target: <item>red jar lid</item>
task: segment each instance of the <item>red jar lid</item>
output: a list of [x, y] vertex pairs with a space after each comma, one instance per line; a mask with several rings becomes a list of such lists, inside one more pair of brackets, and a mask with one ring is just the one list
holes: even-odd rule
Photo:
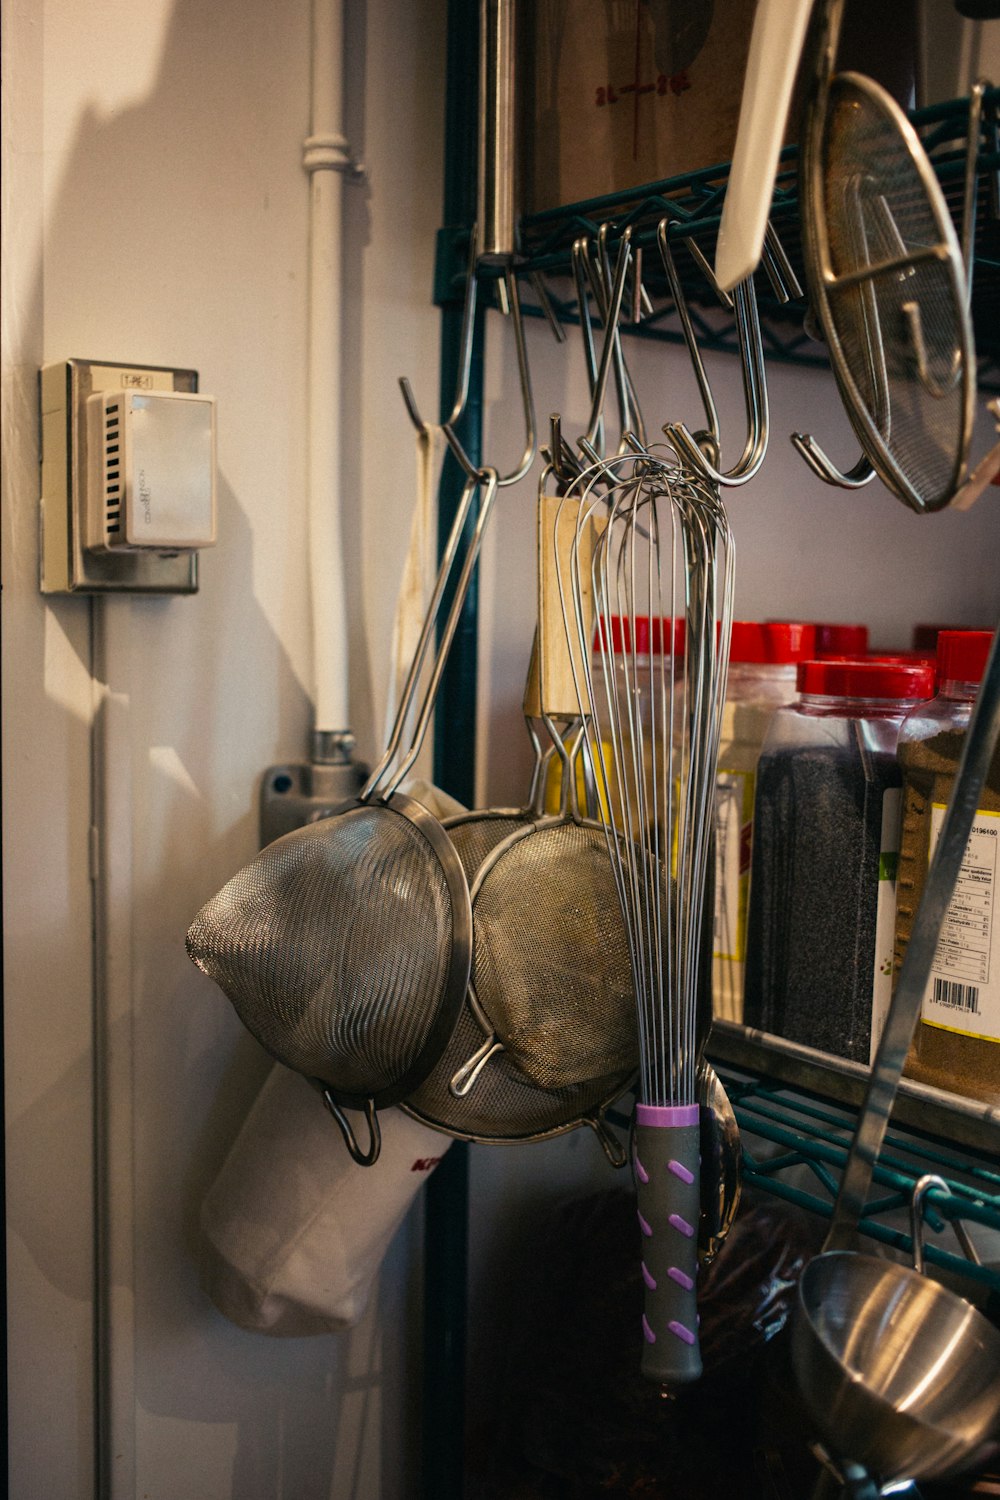
[[990, 631], [941, 630], [937, 639], [937, 668], [939, 679], [974, 682], [979, 682], [983, 676], [993, 637]]
[[935, 675], [933, 665], [928, 663], [903, 663], [879, 661], [870, 658], [808, 660], [800, 663], [797, 674], [797, 689], [802, 694], [841, 697], [903, 699], [919, 700], [932, 697], [935, 690]]
[[816, 650], [815, 626], [805, 622], [771, 622], [733, 621], [729, 661], [738, 663], [791, 664], [812, 656]]
[[600, 618], [595, 629], [594, 648], [607, 650], [609, 624], [611, 651], [616, 654], [634, 651], [639, 655], [662, 654], [666, 642], [667, 650], [678, 656], [684, 655], [685, 633], [685, 620], [643, 616], [629, 617], [612, 616]]
[[942, 631], [952, 631], [962, 628], [952, 625], [945, 625], [924, 623], [912, 626], [912, 645], [914, 649], [928, 649], [932, 651], [936, 649], [937, 638]]
[[815, 628], [817, 656], [862, 656], [868, 651], [869, 629], [867, 625], [856, 623], [818, 623]]

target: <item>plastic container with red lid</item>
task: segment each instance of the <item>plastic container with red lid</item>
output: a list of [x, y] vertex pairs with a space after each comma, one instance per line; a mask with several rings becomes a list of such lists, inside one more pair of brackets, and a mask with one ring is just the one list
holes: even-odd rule
[[[978, 685], [982, 679], [993, 638], [991, 631], [942, 630], [938, 635], [936, 652], [938, 681], [942, 683]], [[947, 695], [966, 697], [970, 695], [952, 687]]]
[[817, 1049], [864, 1063], [871, 1061], [891, 994], [895, 862], [899, 848], [900, 776], [895, 747], [905, 713], [933, 693], [933, 672], [925, 663], [896, 663], [844, 658], [800, 662], [797, 672], [799, 699], [774, 715], [758, 764], [748, 922], [744, 1017], [749, 1024]]
[[797, 663], [815, 653], [815, 628], [811, 623], [786, 621], [761, 622], [740, 620], [732, 624], [729, 671], [720, 742], [716, 800], [716, 856], [713, 955], [713, 1014], [729, 1021], [742, 1021], [747, 909], [756, 769], [763, 741], [776, 711], [795, 700]]
[[869, 628], [866, 624], [855, 622], [845, 623], [776, 621], [768, 623], [783, 624], [804, 633], [811, 633], [813, 645], [811, 650], [802, 654], [817, 657], [848, 655], [861, 656], [868, 652]]
[[840, 657], [800, 662], [796, 679], [798, 694], [810, 697], [831, 697], [839, 699], [919, 701], [931, 697], [934, 691], [935, 673], [933, 663], [920, 661], [906, 661], [885, 657]]
[[634, 651], [639, 658], [662, 654], [665, 645], [676, 655], [683, 656], [686, 636], [686, 622], [682, 616], [673, 619], [639, 616], [632, 618], [614, 615], [600, 618], [595, 626], [594, 641], [594, 656], [599, 658], [602, 645], [610, 639], [612, 653], [619, 655]]
[[869, 643], [869, 629], [867, 625], [858, 623], [816, 623], [816, 655], [820, 657], [845, 655], [860, 656], [868, 653]]
[[[1000, 1102], [1000, 748], [994, 754], [980, 798], [955, 891], [944, 920], [914, 1042], [905, 1071], [923, 1082], [997, 1106]], [[895, 951], [896, 966], [902, 963], [927, 873], [931, 854], [953, 786], [964, 740], [993, 638], [989, 631], [940, 630], [937, 637], [938, 692], [934, 698], [914, 708], [903, 721], [897, 752], [903, 780], [903, 813]]]

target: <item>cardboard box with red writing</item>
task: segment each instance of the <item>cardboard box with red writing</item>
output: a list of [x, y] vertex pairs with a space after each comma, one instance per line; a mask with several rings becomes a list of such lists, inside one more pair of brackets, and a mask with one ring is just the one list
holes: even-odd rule
[[726, 162], [733, 152], [755, 0], [537, 0], [522, 10], [521, 95], [523, 130], [523, 205], [528, 212], [564, 205]]

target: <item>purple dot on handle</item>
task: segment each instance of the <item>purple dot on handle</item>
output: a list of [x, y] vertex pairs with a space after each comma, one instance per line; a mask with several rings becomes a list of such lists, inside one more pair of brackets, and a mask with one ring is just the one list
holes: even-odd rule
[[641, 1273], [646, 1286], [651, 1291], [656, 1290], [657, 1285], [656, 1281], [649, 1271], [644, 1261], [641, 1264]]
[[652, 1330], [647, 1320], [645, 1315], [642, 1316], [642, 1324], [644, 1336], [647, 1343], [652, 1344], [656, 1342], [656, 1336]]
[[641, 1212], [637, 1212], [637, 1217], [642, 1234], [646, 1237], [652, 1237], [652, 1228], [643, 1216]]
[[674, 1213], [669, 1216], [668, 1222], [673, 1228], [686, 1237], [691, 1238], [694, 1234], [694, 1230], [691, 1224], [690, 1224], [678, 1214]]
[[676, 1337], [689, 1345], [694, 1345], [696, 1341], [696, 1336], [682, 1324], [672, 1320], [668, 1325], [669, 1331]]
[[668, 1271], [668, 1276], [676, 1283], [686, 1290], [690, 1290], [694, 1287], [694, 1283], [693, 1279], [677, 1267], [670, 1267]]
[[691, 1184], [694, 1180], [694, 1176], [692, 1172], [680, 1162], [672, 1159], [668, 1164], [668, 1170], [686, 1184]]
[[637, 1155], [635, 1158], [635, 1166], [638, 1179], [644, 1184], [649, 1183], [649, 1176]]

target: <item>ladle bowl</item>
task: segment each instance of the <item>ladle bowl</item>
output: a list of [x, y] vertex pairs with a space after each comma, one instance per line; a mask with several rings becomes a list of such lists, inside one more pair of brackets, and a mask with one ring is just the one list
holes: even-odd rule
[[831, 1455], [859, 1463], [883, 1485], [896, 1480], [943, 1478], [983, 1464], [1000, 1445], [1000, 1331], [965, 1300], [907, 1266], [851, 1251], [830, 1251], [815, 1258], [802, 1275], [792, 1337], [792, 1359], [801, 1394]]

